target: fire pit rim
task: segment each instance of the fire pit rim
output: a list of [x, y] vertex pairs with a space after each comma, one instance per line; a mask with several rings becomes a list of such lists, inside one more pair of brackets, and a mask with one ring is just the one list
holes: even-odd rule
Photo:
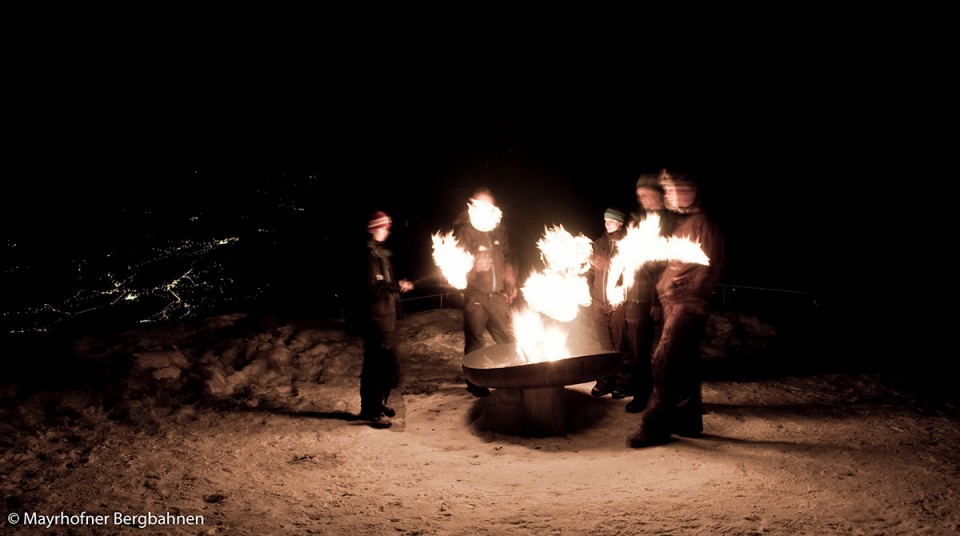
[[496, 363], [511, 362], [516, 359], [516, 343], [505, 343], [482, 348], [465, 355], [462, 360], [462, 367], [466, 376], [471, 382], [484, 387], [507, 389], [533, 389], [551, 387], [559, 387], [597, 380], [616, 372], [623, 358], [622, 352], [594, 348], [578, 348], [571, 352], [570, 356], [551, 361], [489, 367], [478, 366], [485, 357]]

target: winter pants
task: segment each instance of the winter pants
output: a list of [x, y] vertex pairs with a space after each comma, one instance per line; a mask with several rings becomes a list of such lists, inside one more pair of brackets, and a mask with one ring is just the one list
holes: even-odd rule
[[699, 347], [707, 317], [701, 305], [663, 303], [664, 325], [660, 340], [652, 356], [653, 389], [642, 418], [642, 429], [648, 433], [657, 436], [667, 436], [679, 429], [702, 428], [701, 367]]
[[620, 375], [621, 383], [626, 383], [628, 392], [633, 393], [635, 399], [646, 400], [652, 390], [653, 382], [651, 365], [653, 346], [656, 336], [656, 322], [651, 313], [652, 303], [647, 301], [627, 301], [624, 305], [625, 328], [624, 339], [624, 350], [628, 355], [628, 363]]
[[485, 346], [484, 337], [485, 331], [489, 331], [496, 343], [503, 344], [514, 342], [515, 338], [512, 333], [509, 309], [506, 296], [502, 293], [484, 294], [473, 292], [466, 292], [464, 296], [463, 317], [463, 328], [465, 339], [464, 355]]
[[364, 337], [364, 353], [360, 381], [361, 413], [367, 414], [374, 413], [379, 413], [386, 404], [392, 390], [398, 387], [402, 379], [402, 371], [394, 333], [396, 319], [394, 315], [373, 318], [370, 327]]

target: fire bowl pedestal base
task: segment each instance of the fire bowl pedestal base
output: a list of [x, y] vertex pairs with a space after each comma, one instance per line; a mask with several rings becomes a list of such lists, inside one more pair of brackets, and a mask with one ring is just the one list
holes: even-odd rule
[[572, 351], [570, 356], [548, 361], [533, 363], [518, 363], [516, 344], [510, 343], [481, 348], [463, 356], [462, 367], [467, 378], [474, 384], [491, 388], [519, 390], [522, 398], [524, 425], [532, 434], [543, 436], [565, 435], [567, 430], [564, 386], [582, 383], [608, 376], [618, 370], [622, 357], [622, 353], [592, 348], [583, 348]]
[[561, 387], [553, 387], [530, 389], [522, 389], [521, 394], [523, 405], [523, 415], [526, 425], [539, 436], [561, 436], [567, 433], [565, 400], [565, 388]]

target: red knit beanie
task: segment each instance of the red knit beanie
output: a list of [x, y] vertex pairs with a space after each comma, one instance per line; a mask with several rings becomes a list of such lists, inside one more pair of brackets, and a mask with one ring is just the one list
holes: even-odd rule
[[369, 231], [382, 228], [390, 228], [392, 224], [391, 218], [383, 211], [376, 211], [370, 216], [367, 227]]

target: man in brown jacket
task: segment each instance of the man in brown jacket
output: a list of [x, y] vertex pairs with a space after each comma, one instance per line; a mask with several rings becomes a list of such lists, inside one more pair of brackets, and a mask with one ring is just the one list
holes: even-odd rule
[[683, 237], [698, 242], [709, 260], [709, 265], [672, 261], [668, 262], [656, 286], [663, 309], [663, 331], [652, 356], [653, 378], [653, 391], [644, 410], [640, 429], [626, 439], [629, 447], [640, 448], [669, 442], [672, 434], [687, 436], [699, 436], [703, 430], [699, 346], [703, 333], [715, 284], [719, 282], [724, 264], [724, 237], [716, 224], [702, 208], [700, 183], [694, 175], [665, 169], [659, 177], [665, 191], [664, 204], [676, 215], [672, 236]]

